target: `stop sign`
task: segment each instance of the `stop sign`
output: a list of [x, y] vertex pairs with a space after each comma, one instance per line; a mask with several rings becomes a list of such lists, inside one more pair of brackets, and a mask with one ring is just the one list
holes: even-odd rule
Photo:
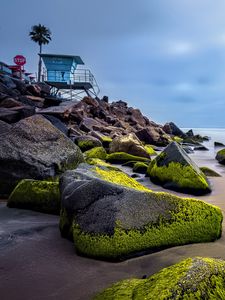
[[24, 56], [20, 55], [16, 55], [14, 58], [14, 62], [16, 65], [23, 66], [25, 63], [26, 65], [26, 58]]

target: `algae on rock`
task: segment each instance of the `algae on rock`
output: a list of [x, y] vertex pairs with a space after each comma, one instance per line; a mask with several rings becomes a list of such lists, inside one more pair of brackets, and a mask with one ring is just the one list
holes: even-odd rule
[[41, 181], [35, 180], [25, 179], [21, 180], [10, 195], [7, 204], [8, 207], [12, 208], [17, 208], [28, 209], [45, 213], [54, 214], [60, 214], [60, 200], [59, 185], [58, 181]]
[[108, 154], [106, 160], [111, 163], [120, 164], [122, 164], [131, 161], [135, 161], [150, 162], [150, 159], [143, 157], [136, 156], [123, 152], [114, 152], [116, 153]]
[[87, 159], [92, 158], [97, 158], [103, 160], [105, 160], [107, 156], [107, 154], [106, 150], [102, 147], [95, 147], [83, 153], [85, 158]]
[[157, 273], [145, 279], [127, 279], [116, 283], [94, 297], [94, 300], [112, 300], [116, 299], [131, 300], [147, 299], [148, 300], [180, 300], [184, 299], [188, 300], [199, 299], [206, 299], [210, 300], [225, 299], [225, 261], [219, 259], [195, 257], [196, 258], [188, 258], [174, 265], [163, 269]]
[[175, 142], [171, 142], [150, 164], [148, 170], [148, 174], [153, 182], [160, 184], [164, 187], [170, 189], [192, 194], [197, 195], [205, 194], [210, 192], [211, 190], [209, 183], [206, 177], [203, 173], [198, 167], [190, 158], [180, 145]]
[[[73, 232], [73, 238], [77, 252], [88, 256], [109, 259], [117, 259], [125, 258], [130, 255], [136, 255], [141, 252], [164, 247], [193, 243], [214, 241], [221, 236], [222, 213], [220, 209], [214, 206], [199, 200], [178, 197], [174, 195], [166, 193], [159, 193], [153, 192], [122, 172], [111, 170], [106, 167], [99, 167], [82, 164], [75, 171], [66, 171], [60, 180], [60, 187], [62, 198], [62, 205], [64, 220], [61, 223], [61, 231], [66, 237], [66, 230], [63, 224], [67, 224], [68, 236]], [[64, 219], [68, 213], [72, 217]]]

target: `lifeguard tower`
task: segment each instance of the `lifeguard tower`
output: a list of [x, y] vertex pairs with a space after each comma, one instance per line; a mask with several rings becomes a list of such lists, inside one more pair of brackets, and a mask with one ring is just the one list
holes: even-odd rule
[[93, 75], [89, 69], [84, 69], [79, 66], [84, 65], [84, 63], [80, 56], [68, 55], [46, 54], [39, 54], [43, 61], [45, 66], [43, 77], [43, 80], [52, 87], [51, 89], [52, 95], [56, 96], [60, 96], [66, 99], [78, 99], [83, 98], [84, 94], [89, 96], [93, 95], [97, 97], [100, 91], [97, 83]]

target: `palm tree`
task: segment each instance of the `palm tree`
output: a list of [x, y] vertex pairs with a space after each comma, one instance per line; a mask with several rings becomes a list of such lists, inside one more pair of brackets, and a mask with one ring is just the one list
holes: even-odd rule
[[[44, 44], [48, 44], [51, 40], [51, 31], [46, 27], [43, 25], [40, 24], [32, 26], [31, 30], [29, 34], [31, 40], [39, 44], [40, 49], [39, 52], [41, 55], [42, 51], [42, 45]], [[41, 58], [39, 55], [38, 72], [38, 82], [40, 82], [41, 77], [41, 73], [42, 63]]]

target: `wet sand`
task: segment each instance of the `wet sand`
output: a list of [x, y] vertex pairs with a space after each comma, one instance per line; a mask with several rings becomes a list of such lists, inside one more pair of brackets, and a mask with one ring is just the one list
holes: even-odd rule
[[[144, 274], [148, 276], [158, 271], [187, 257], [202, 256], [220, 258], [225, 259], [225, 221], [223, 225], [223, 234], [220, 239], [212, 243], [196, 244], [174, 247], [151, 254], [118, 263], [107, 262], [90, 259], [76, 255], [74, 248], [72, 243], [66, 240], [61, 238], [58, 228], [58, 217], [29, 211], [14, 209], [8, 209], [5, 202], [0, 202], [0, 300], [45, 300], [50, 299], [59, 300], [87, 300], [92, 298], [95, 293], [100, 291], [118, 280], [133, 277], [141, 278]], [[191, 157], [201, 166], [208, 166], [221, 173], [222, 177], [209, 179], [213, 187], [213, 192], [209, 195], [197, 198], [218, 206], [225, 212], [225, 166], [221, 166], [211, 157], [204, 157], [209, 154], [203, 154], [199, 151]], [[164, 190], [148, 182], [150, 180], [142, 177], [140, 180], [154, 190]]]

